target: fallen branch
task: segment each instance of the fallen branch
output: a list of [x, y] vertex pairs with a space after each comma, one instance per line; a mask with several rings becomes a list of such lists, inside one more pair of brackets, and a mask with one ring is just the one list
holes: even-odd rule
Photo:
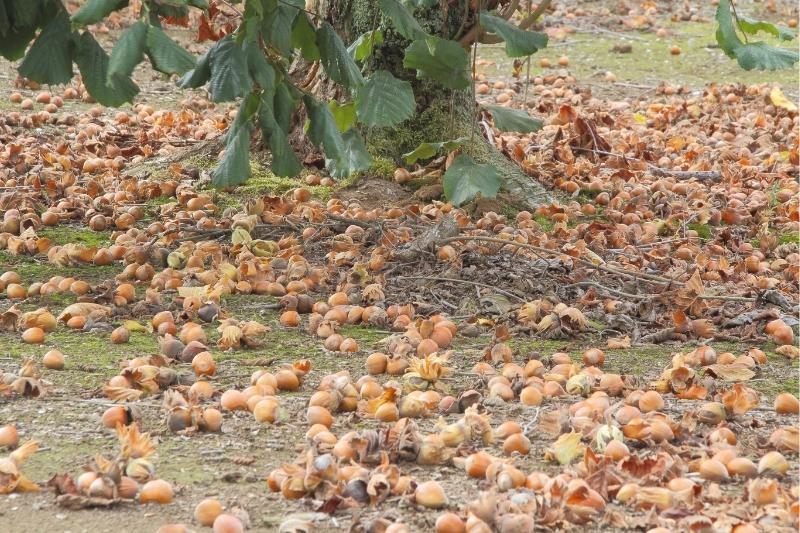
[[627, 293], [604, 286], [596, 282], [584, 281], [562, 286], [565, 288], [576, 288], [574, 287], [585, 288], [592, 287], [618, 297], [623, 298], [636, 299], [638, 300], [647, 298], [647, 296]]
[[[568, 256], [573, 260], [587, 267], [610, 273], [627, 276], [634, 279], [651, 281], [669, 285], [675, 285], [682, 286], [686, 284], [681, 281], [650, 274], [639, 272], [633, 272], [608, 266], [601, 264], [596, 264], [590, 261], [578, 257]], [[491, 242], [528, 249], [538, 253], [551, 254], [563, 254], [563, 252], [523, 243], [519, 243], [502, 239], [490, 237], [472, 236], [457, 236], [441, 240], [440, 244], [459, 241], [470, 241]]]
[[695, 171], [691, 170], [685, 171], [666, 169], [647, 164], [651, 173], [656, 176], [670, 176], [682, 178], [692, 178], [712, 180], [718, 180], [722, 177], [720, 171], [701, 171], [697, 170]]
[[[613, 274], [627, 276], [633, 279], [683, 287], [685, 282], [652, 274], [629, 271], [601, 264], [596, 264], [590, 261], [577, 257], [570, 256], [570, 258], [587, 267]], [[440, 244], [459, 241], [469, 241], [491, 242], [528, 249], [535, 252], [538, 257], [540, 253], [552, 254], [563, 253], [558, 251], [523, 243], [519, 243], [498, 238], [475, 236], [458, 236], [442, 240]], [[698, 299], [743, 302], [755, 302], [757, 298], [731, 295], [701, 294]], [[626, 297], [641, 299], [647, 297], [614, 291]], [[613, 290], [598, 284], [598, 287], [609, 291]], [[595, 283], [593, 282], [580, 282], [584, 283]]]
[[478, 287], [488, 288], [503, 295], [514, 299], [520, 302], [526, 302], [526, 299], [514, 294], [494, 286], [478, 282], [456, 278], [450, 278], [430, 276], [399, 276], [393, 279], [399, 280], [399, 279], [422, 280], [439, 281], [469, 284]]

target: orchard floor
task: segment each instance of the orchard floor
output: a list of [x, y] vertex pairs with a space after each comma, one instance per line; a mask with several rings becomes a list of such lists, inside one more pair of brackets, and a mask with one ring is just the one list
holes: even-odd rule
[[[346, 531], [354, 524], [377, 516], [400, 517], [418, 531], [432, 531], [438, 512], [426, 511], [399, 497], [376, 508], [364, 507], [337, 513], [334, 519], [315, 511], [320, 503], [307, 500], [288, 501], [266, 489], [265, 478], [270, 470], [297, 457], [307, 428], [304, 418], [306, 400], [324, 375], [347, 368], [356, 377], [364, 373], [364, 357], [381, 348], [380, 341], [390, 333], [353, 325], [345, 333], [358, 341], [359, 351], [347, 355], [329, 352], [303, 331], [281, 327], [276, 311], [265, 311], [260, 306], [274, 301], [266, 297], [234, 296], [225, 305], [236, 318], [255, 318], [273, 329], [264, 348], [214, 354], [218, 364], [215, 382], [220, 389], [247, 387], [251, 373], [269, 360], [271, 367], [303, 358], [311, 360], [312, 369], [299, 392], [280, 396], [290, 416], [283, 424], [257, 425], [248, 412], [226, 413], [221, 434], [173, 435], [165, 426], [159, 398], [139, 401], [144, 429], [156, 438], [156, 472], [177, 487], [174, 503], [165, 506], [124, 504], [108, 509], [73, 511], [58, 507], [46, 484], [53, 475], [66, 472], [75, 475], [98, 454], [113, 454], [117, 448], [114, 434], [100, 425], [100, 416], [109, 405], [100, 392], [103, 383], [118, 373], [120, 361], [159, 352], [153, 334], [134, 332], [128, 344], [110, 345], [107, 333], [77, 333], [61, 328], [47, 337], [46, 346], [24, 345], [16, 334], [0, 333], [0, 371], [16, 371], [23, 356], [39, 357], [54, 346], [69, 356], [62, 372], [47, 371], [43, 377], [53, 385], [44, 398], [0, 401], [0, 425], [16, 423], [24, 440], [37, 439], [42, 447], [23, 468], [27, 476], [44, 487], [41, 492], [0, 496], [0, 530], [4, 533], [30, 532], [153, 532], [162, 524], [182, 522], [199, 531], [210, 531], [193, 523], [192, 510], [202, 498], [217, 497], [228, 509], [239, 508], [248, 513], [251, 531], [275, 531], [290, 515], [314, 521], [318, 531]], [[546, 55], [554, 65], [560, 55], [569, 56], [568, 70], [577, 77], [579, 86], [590, 87], [597, 96], [612, 101], [659, 98], [657, 88], [663, 79], [699, 92], [707, 82], [730, 83], [777, 82], [792, 100], [797, 100], [797, 71], [775, 74], [743, 73], [714, 47], [711, 12], [699, 12], [704, 21], [671, 22], [669, 10], [658, 15], [670, 37], [657, 38], [653, 26], [629, 29], [615, 23], [626, 17], [587, 16], [583, 19], [553, 21], [552, 25], [578, 28], [535, 57], [531, 77], [547, 73], [535, 61]], [[676, 351], [690, 351], [695, 345], [667, 344], [607, 350], [606, 370], [637, 376], [644, 383], [657, 377]], [[32, 279], [46, 279], [55, 274], [100, 282], [118, 273], [122, 267], [57, 267], [29, 257], [16, 257], [0, 252], [0, 272], [13, 269]], [[773, 345], [762, 346], [770, 361], [749, 385], [762, 393], [762, 407], [769, 407], [777, 393], [798, 391], [798, 365], [775, 353]], [[451, 464], [432, 469], [412, 465], [403, 473], [440, 480], [450, 497], [449, 508], [457, 509], [478, 495], [479, 486]], [[569, 352], [577, 361], [585, 348], [605, 345], [599, 334], [572, 341], [556, 341], [533, 338], [516, 339], [511, 343], [519, 362], [536, 353], [546, 357], [556, 352]], [[491, 338], [457, 338], [452, 364], [456, 371], [446, 382], [454, 392], [471, 388], [478, 378], [469, 373]], [[153, 78], [140, 67], [136, 75], [144, 90], [137, 100], [159, 108], [177, 109], [181, 96], [168, 82]], [[480, 71], [491, 80], [513, 81], [510, 64], [494, 45], [479, 48]], [[541, 458], [553, 439], [531, 432], [532, 453], [515, 461], [524, 471], [558, 472]], [[111, 234], [61, 226], [49, 235], [55, 242], [107, 243]], [[490, 406], [494, 423], [511, 417], [523, 423], [536, 417], [539, 409], [514, 404]], [[765, 438], [778, 425], [797, 422], [795, 418], [779, 417], [766, 408], [751, 415], [762, 425], [754, 433]], [[251, 192], [282, 192], [303, 183], [266, 177], [255, 181]], [[374, 421], [339, 415], [331, 430], [336, 434], [377, 426]], [[13, 90], [14, 70], [6, 61], [1, 64], [0, 105], [12, 109], [7, 97]], [[20, 306], [28, 311], [45, 305], [56, 312], [74, 300], [63, 296], [26, 301]], [[766, 13], [775, 20], [797, 19], [797, 6], [778, 1], [777, 13]], [[716, 343], [717, 350], [741, 355], [754, 346], [746, 344]], [[91, 105], [69, 101], [60, 113], [79, 113]], [[632, 44], [632, 54], [620, 54], [610, 51], [619, 42]], [[791, 463], [789, 485], [798, 484], [798, 464], [795, 456]], [[345, 191], [311, 188], [319, 196], [350, 194]], [[422, 431], [433, 431], [436, 418], [418, 421]], [[693, 404], [685, 401], [666, 407], [677, 414]], [[741, 9], [763, 10], [765, 3], [741, 2]], [[50, 127], [36, 133], [56, 138], [65, 133]], [[614, 7], [618, 2], [585, 2], [590, 8]], [[211, 344], [219, 336], [214, 325], [205, 327]], [[608, 509], [625, 514], [637, 514], [612, 502]], [[672, 45], [682, 48], [679, 57], [668, 54]], [[145, 208], [154, 215], [158, 206], [155, 202]], [[617, 81], [605, 75], [610, 70]], [[558, 400], [545, 407], [556, 408]], [[590, 524], [584, 530], [598, 530]], [[35, 92], [22, 90], [27, 97]]]

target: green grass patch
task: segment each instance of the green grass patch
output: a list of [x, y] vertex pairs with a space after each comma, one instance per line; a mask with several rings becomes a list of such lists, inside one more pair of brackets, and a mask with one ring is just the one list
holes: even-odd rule
[[64, 225], [48, 227], [41, 228], [36, 234], [40, 237], [45, 237], [50, 239], [53, 245], [63, 245], [73, 243], [80, 244], [89, 247], [100, 247], [109, 245], [111, 242], [110, 237], [112, 232], [102, 231], [95, 231], [88, 229], [80, 229], [75, 227]]
[[687, 225], [687, 228], [696, 232], [700, 238], [705, 239], [709, 239], [711, 236], [711, 230], [709, 226], [705, 224], [700, 224], [695, 223]]
[[542, 231], [546, 232], [550, 232], [554, 228], [555, 224], [553, 220], [543, 215], [535, 215], [533, 218], [541, 228]]
[[[546, 48], [535, 55], [531, 67], [531, 78], [557, 72], [557, 58], [563, 54], [569, 57], [569, 71], [580, 81], [608, 87], [614, 87], [602, 79], [606, 71], [616, 74], [619, 82], [652, 85], [667, 79], [671, 85], [686, 85], [692, 87], [702, 87], [712, 81], [720, 83], [760, 84], [766, 82], [780, 84], [784, 89], [795, 91], [797, 84], [797, 69], [789, 69], [767, 73], [742, 70], [735, 60], [731, 60], [717, 47], [715, 37], [716, 23], [710, 22], [668, 22], [664, 25], [670, 34], [663, 39], [656, 36], [656, 27], [648, 31], [628, 32], [630, 39], [615, 35], [576, 32], [568, 35], [563, 46]], [[493, 65], [479, 67], [479, 71], [491, 76], [511, 76], [512, 60], [505, 56], [503, 45], [480, 45], [478, 52], [478, 58], [493, 61]], [[795, 49], [796, 43], [781, 42], [772, 36], [761, 33], [757, 38], [770, 44]], [[611, 52], [616, 44], [631, 44], [633, 51], [626, 54]], [[538, 58], [547, 57], [556, 68], [544, 69], [538, 66]], [[678, 46], [681, 50], [680, 55], [670, 55], [671, 46]]]
[[123, 270], [123, 266], [115, 264], [102, 266], [98, 266], [91, 264], [83, 264], [75, 266], [63, 266], [37, 260], [30, 256], [16, 256], [0, 251], [0, 272], [11, 270], [17, 271], [23, 279], [23, 284], [28, 285], [34, 282], [44, 282], [53, 276], [59, 275], [65, 277], [69, 276], [89, 282], [97, 282], [112, 278]]

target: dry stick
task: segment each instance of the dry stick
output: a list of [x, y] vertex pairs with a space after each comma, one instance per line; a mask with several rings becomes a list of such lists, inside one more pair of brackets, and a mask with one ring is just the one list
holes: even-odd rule
[[596, 282], [588, 281], [584, 281], [562, 286], [564, 288], [571, 288], [578, 287], [580, 288], [593, 287], [606, 292], [612, 295], [624, 298], [639, 299], [647, 298], [647, 296], [627, 293], [604, 286]]
[[[646, 162], [648, 169], [653, 175], [660, 176], [668, 176], [704, 179], [720, 179], [722, 174], [718, 171], [697, 171], [690, 170], [686, 171], [665, 169]], [[589, 152], [597, 154], [621, 158], [624, 160], [631, 159], [642, 159], [613, 152], [609, 152], [590, 148], [576, 147], [571, 147], [572, 151]]]
[[652, 174], [656, 176], [669, 176], [689, 178], [708, 179], [716, 180], [721, 178], [721, 173], [718, 171], [691, 171], [693, 170], [686, 171], [666, 169], [649, 164], [647, 165]]
[[[638, 272], [633, 272], [615, 268], [604, 265], [596, 265], [590, 261], [577, 257], [569, 256], [574, 260], [588, 267], [607, 272], [630, 277], [634, 279], [641, 279], [668, 284], [684, 285], [684, 282], [655, 275]], [[469, 240], [485, 242], [492, 242], [512, 246], [516, 246], [531, 250], [535, 252], [550, 254], [564, 253], [558, 251], [523, 243], [519, 243], [502, 239], [489, 237], [471, 236], [457, 236], [442, 240], [439, 244], [445, 244], [451, 242]]]
[[472, 281], [455, 278], [438, 277], [430, 276], [399, 276], [393, 279], [405, 279], [428, 280], [449, 282], [469, 284], [478, 287], [488, 288], [506, 296], [513, 298], [521, 302], [525, 302], [525, 299], [517, 295], [496, 287], [490, 285]]
[[[656, 275], [638, 272], [633, 272], [604, 265], [597, 265], [587, 260], [577, 257], [569, 256], [574, 260], [590, 268], [607, 272], [619, 275], [627, 276], [633, 279], [650, 281], [670, 285], [684, 286], [685, 282]], [[444, 239], [439, 243], [444, 244], [451, 242], [463, 241], [467, 240], [498, 243], [510, 246], [516, 246], [536, 252], [550, 254], [563, 253], [557, 251], [523, 243], [519, 243], [502, 239], [489, 237], [471, 236], [457, 236]], [[713, 300], [747, 302], [754, 302], [757, 298], [740, 296], [726, 295], [701, 294], [696, 298], [707, 300]]]

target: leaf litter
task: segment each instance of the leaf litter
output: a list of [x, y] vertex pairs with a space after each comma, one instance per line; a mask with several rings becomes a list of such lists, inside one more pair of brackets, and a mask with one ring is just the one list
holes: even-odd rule
[[[203, 100], [192, 99], [178, 112], [138, 105], [135, 115], [82, 113], [75, 140], [30, 137], [23, 133], [50, 121], [42, 113], [9, 113], [4, 161], [2, 252], [61, 266], [118, 265], [120, 274], [103, 281], [57, 276], [38, 280], [11, 268], [0, 277], [9, 304], [35, 304], [34, 316], [8, 304], [2, 311], [3, 338], [39, 345], [55, 331], [99, 332], [126, 345], [131, 333], [159, 338], [160, 354], [137, 354], [95, 393], [109, 401], [100, 422], [118, 433], [120, 450], [114, 460], [98, 455], [84, 473], [62, 472], [49, 483], [66, 509], [115, 505], [123, 499], [165, 503], [173, 498], [170, 481], [157, 479], [151, 458], [156, 448], [143, 426], [191, 440], [237, 426], [236, 439], [247, 439], [248, 428], [303, 429], [281, 447], [297, 456], [261, 472], [270, 498], [302, 503], [317, 512], [283, 523], [284, 531], [325, 526], [330, 517], [350, 520], [354, 531], [382, 531], [395, 522], [428, 529], [446, 510], [478, 530], [527, 531], [529, 527], [668, 528], [736, 530], [795, 528], [797, 519], [798, 398], [780, 393], [772, 406], [748, 384], [769, 364], [765, 349], [794, 358], [800, 257], [796, 238], [800, 216], [797, 194], [797, 109], [770, 86], [710, 85], [700, 92], [661, 86], [651, 101], [599, 101], [564, 71], [534, 79], [535, 114], [548, 118], [542, 130], [523, 134], [494, 131], [493, 140], [531, 176], [564, 193], [560, 201], [531, 212], [471, 214], [439, 201], [365, 209], [355, 200], [316, 200], [305, 187], [223, 208], [215, 195], [198, 187], [194, 169], [174, 163], [162, 181], [127, 177], [125, 168], [179, 145], [189, 129], [199, 138], [216, 135], [228, 125], [227, 116], [208, 113]], [[296, 329], [325, 356], [346, 362], [344, 370], [316, 369], [309, 359], [261, 359], [264, 367], [231, 380], [224, 358], [249, 359], [279, 332]], [[657, 380], [603, 371], [605, 351], [639, 345], [651, 338], [676, 350]], [[51, 369], [31, 360], [5, 368], [0, 385], [1, 402], [48, 402]], [[0, 461], [0, 491], [23, 492], [39, 488], [22, 473], [36, 442], [18, 445], [14, 424], [0, 430], [11, 455]], [[46, 226], [110, 228], [110, 246], [56, 245], [40, 234]], [[520, 337], [589, 343], [578, 363], [564, 353], [531, 354], [515, 351], [509, 342]], [[225, 308], [234, 296], [254, 296], [278, 309], [278, 318], [270, 325]], [[374, 348], [347, 334], [353, 325], [384, 333]], [[744, 354], [717, 350], [715, 342], [733, 338], [752, 346]], [[257, 459], [237, 450], [226, 461], [247, 467]], [[156, 411], [165, 422], [134, 416], [128, 406]], [[67, 293], [78, 301], [61, 306], [46, 298]], [[153, 211], [142, 208], [155, 198], [168, 201]], [[514, 90], [507, 103], [520, 108], [520, 95]]]

